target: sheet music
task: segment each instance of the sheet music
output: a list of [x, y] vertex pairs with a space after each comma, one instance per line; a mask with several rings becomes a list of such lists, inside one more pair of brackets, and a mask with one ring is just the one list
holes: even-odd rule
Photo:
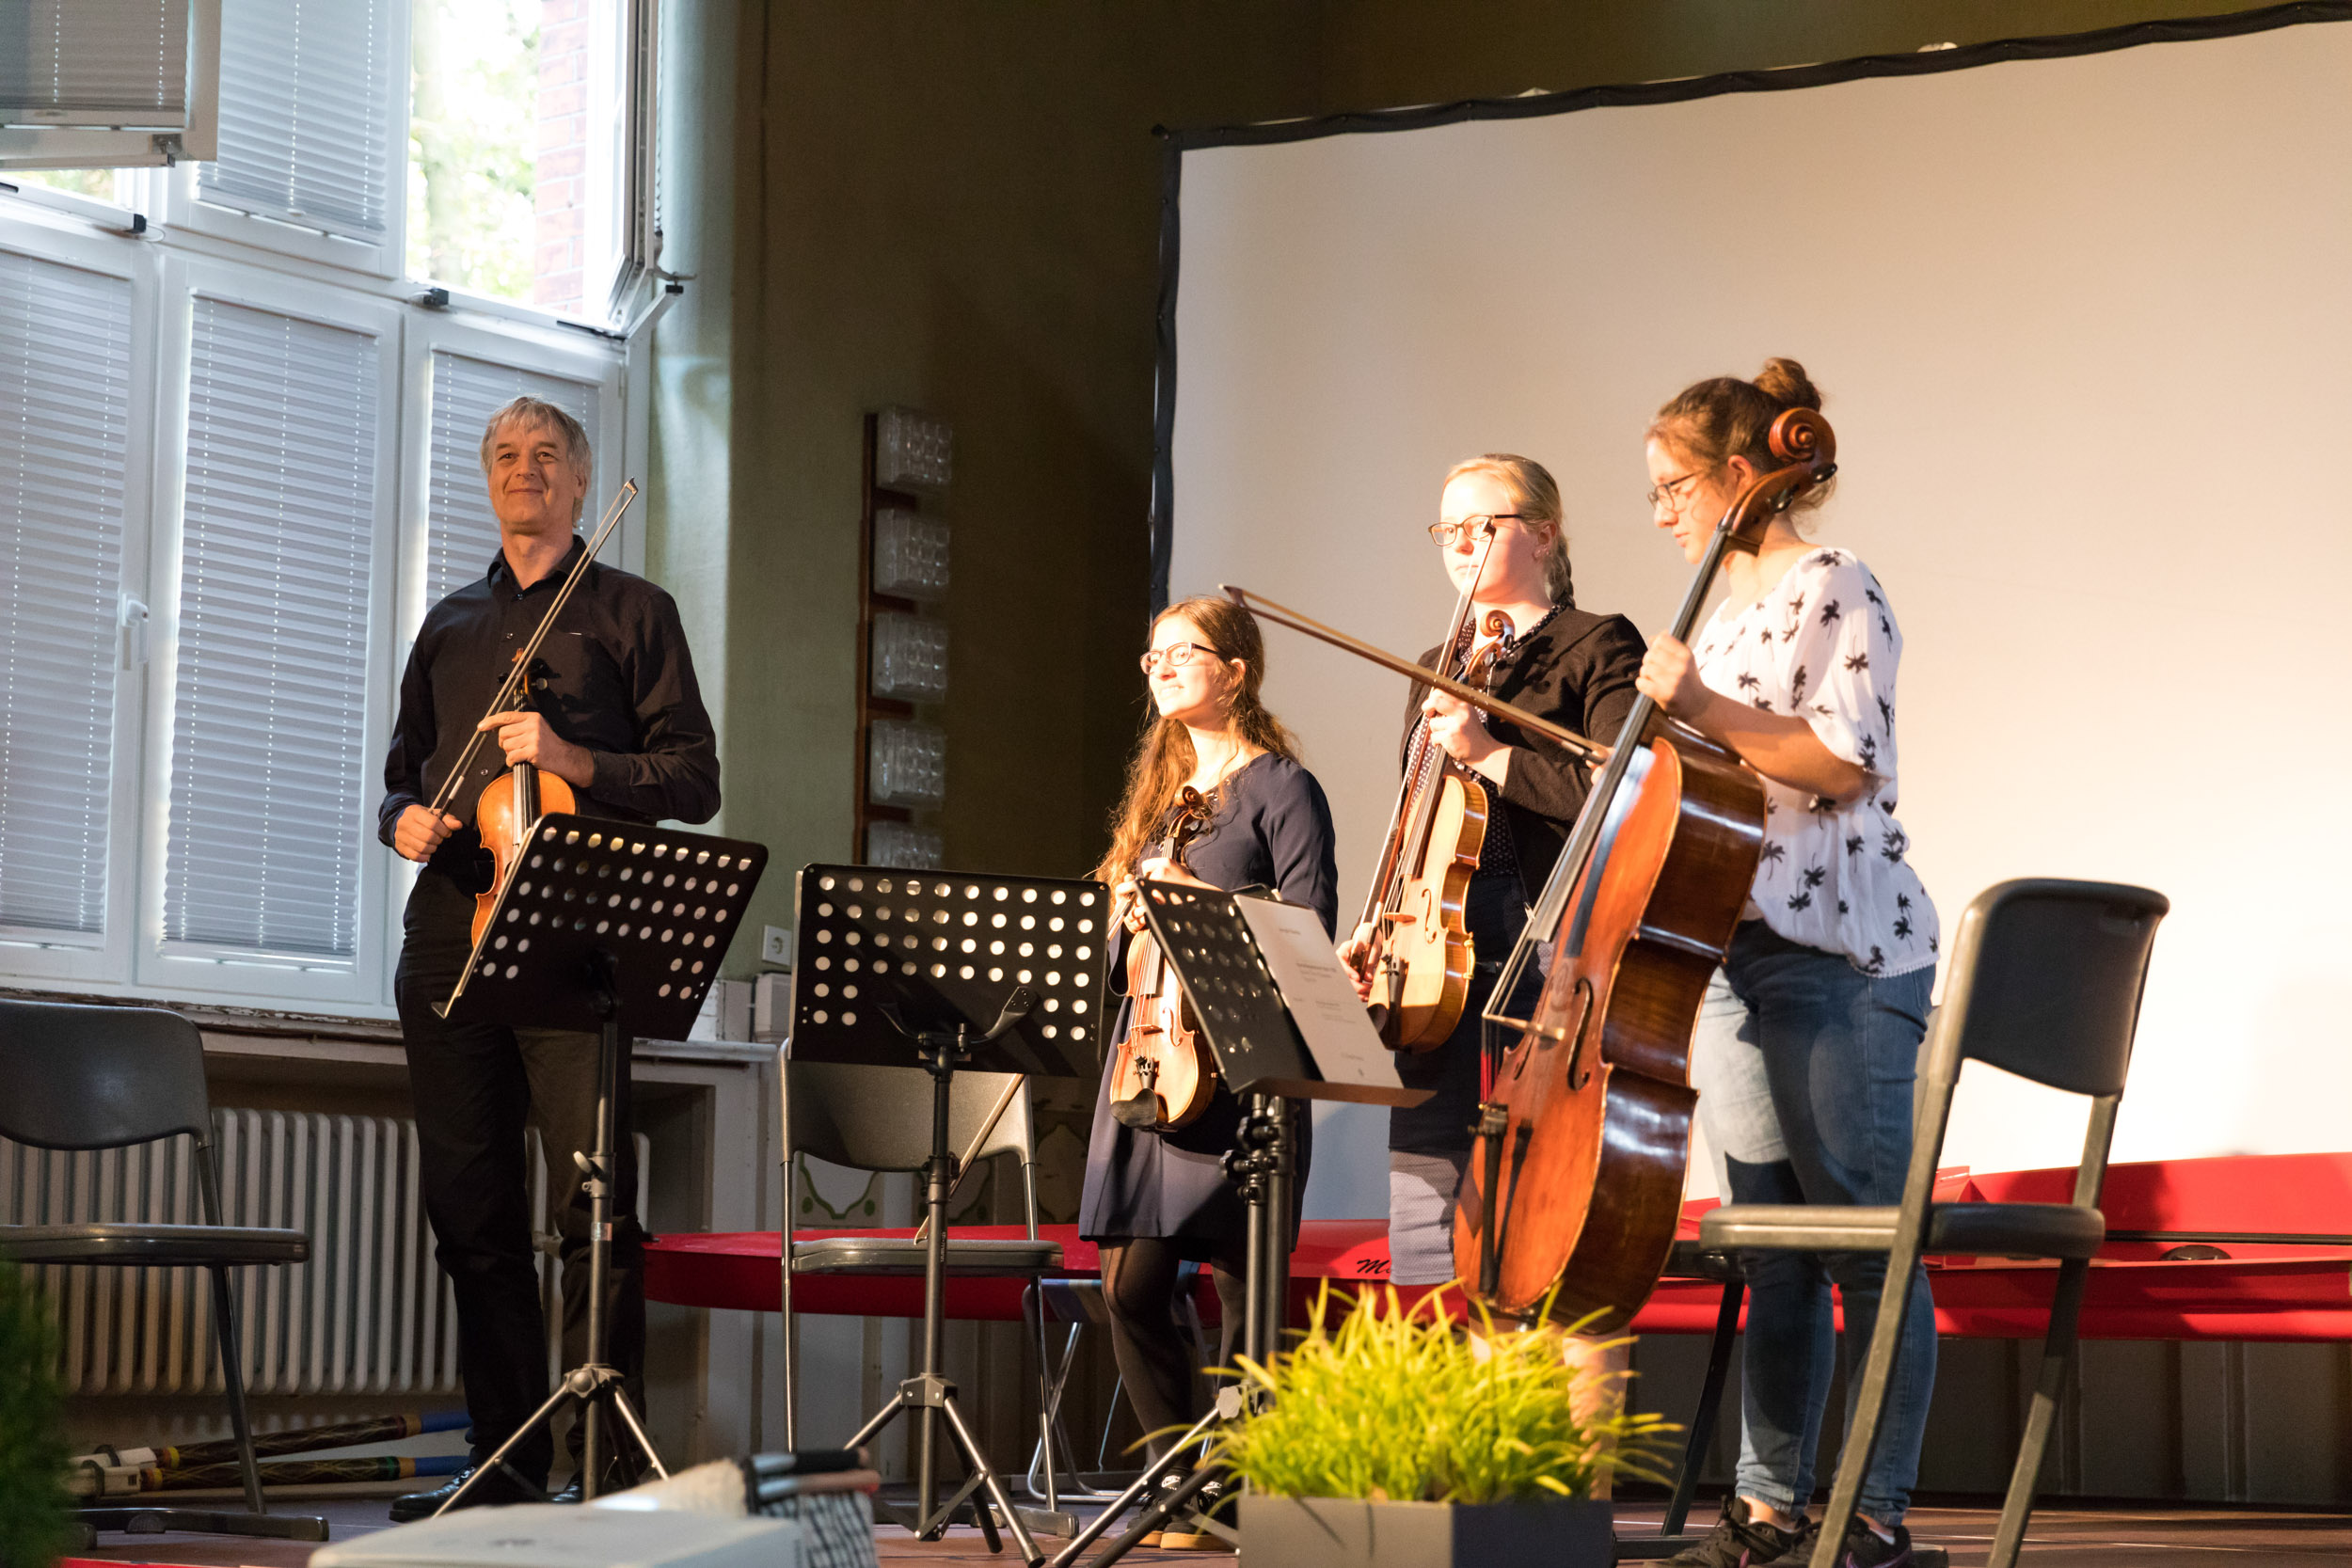
[[1388, 1090], [1413, 1103], [1427, 1095], [1405, 1090], [1394, 1068], [1393, 1053], [1383, 1044], [1315, 912], [1305, 906], [1244, 895], [1234, 900], [1326, 1084]]

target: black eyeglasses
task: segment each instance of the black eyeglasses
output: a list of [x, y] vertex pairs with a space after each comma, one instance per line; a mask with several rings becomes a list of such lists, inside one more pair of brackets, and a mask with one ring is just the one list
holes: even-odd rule
[[1442, 521], [1427, 526], [1427, 531], [1433, 542], [1441, 547], [1451, 547], [1465, 536], [1479, 537], [1489, 531], [1495, 524], [1507, 520], [1523, 520], [1524, 514], [1490, 514], [1467, 516], [1459, 522]]
[[1707, 470], [1691, 470], [1683, 475], [1652, 487], [1645, 492], [1645, 500], [1655, 509], [1662, 501], [1678, 511], [1682, 501], [1675, 494], [1679, 487], [1700, 477]]
[[1182, 642], [1166, 647], [1148, 650], [1140, 657], [1140, 667], [1147, 675], [1152, 674], [1163, 660], [1170, 669], [1181, 669], [1194, 662], [1197, 655], [1208, 655], [1213, 660], [1219, 657], [1215, 649], [1194, 642]]

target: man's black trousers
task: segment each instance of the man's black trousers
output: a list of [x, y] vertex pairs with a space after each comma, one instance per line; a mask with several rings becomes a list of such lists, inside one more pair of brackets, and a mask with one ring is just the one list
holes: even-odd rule
[[[477, 1462], [503, 1443], [548, 1396], [547, 1333], [534, 1261], [525, 1122], [539, 1126], [561, 1257], [564, 1367], [585, 1361], [591, 1203], [572, 1154], [595, 1147], [598, 1040], [595, 1034], [481, 1024], [450, 1025], [433, 1008], [447, 998], [469, 955], [473, 897], [443, 873], [421, 871], [406, 908], [404, 946], [395, 982], [419, 1132], [421, 1190], [440, 1264], [453, 1281], [458, 1320], [460, 1358]], [[643, 1288], [643, 1229], [635, 1213], [636, 1176], [627, 1044], [620, 1059], [614, 1137], [617, 1159], [608, 1314], [610, 1361], [626, 1374], [630, 1401], [642, 1412], [645, 1321]], [[544, 1482], [553, 1452], [543, 1430], [509, 1457], [525, 1477]], [[576, 1459], [582, 1433], [575, 1419], [569, 1444]]]

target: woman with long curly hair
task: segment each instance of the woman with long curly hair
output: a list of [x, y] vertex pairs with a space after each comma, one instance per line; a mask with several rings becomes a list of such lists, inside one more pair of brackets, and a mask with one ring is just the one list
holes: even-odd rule
[[[1222, 599], [1198, 596], [1173, 605], [1156, 616], [1142, 664], [1154, 710], [1133, 759], [1110, 848], [1092, 875], [1118, 885], [1120, 904], [1131, 911], [1136, 877], [1191, 880], [1228, 890], [1261, 884], [1316, 912], [1329, 932], [1337, 908], [1333, 822], [1323, 789], [1298, 760], [1296, 742], [1260, 700], [1265, 657], [1259, 626], [1248, 610]], [[1222, 1157], [1236, 1145], [1242, 1105], [1221, 1082], [1208, 1109], [1182, 1127], [1157, 1127], [1155, 1096], [1113, 1101], [1113, 1053], [1098, 1097], [1079, 1220], [1081, 1235], [1097, 1243], [1115, 1357], [1156, 1465], [1170, 1460], [1167, 1433], [1198, 1419], [1192, 1352], [1172, 1313], [1173, 1298], [1184, 1263], [1210, 1264], [1223, 1311], [1220, 1364], [1228, 1364], [1245, 1310], [1243, 1270], [1248, 1211], [1222, 1171]], [[1170, 863], [1167, 844], [1186, 785], [1206, 798], [1210, 817], [1184, 852], [1189, 873]], [[1171, 1530], [1153, 1544], [1225, 1549], [1221, 1541]], [[1297, 1193], [1306, 1185], [1306, 1121], [1296, 1117]], [[1123, 1038], [1128, 1019], [1123, 1009], [1111, 1038]], [[1141, 929], [1140, 916], [1128, 913], [1127, 931]], [[1198, 1506], [1206, 1513], [1217, 1500], [1205, 1493]]]

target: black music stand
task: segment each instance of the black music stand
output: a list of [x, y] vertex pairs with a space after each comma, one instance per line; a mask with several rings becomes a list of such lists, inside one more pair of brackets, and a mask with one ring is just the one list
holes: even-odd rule
[[[1278, 1350], [1287, 1312], [1295, 1167], [1292, 1101], [1326, 1100], [1406, 1106], [1420, 1104], [1434, 1091], [1406, 1088], [1340, 967], [1327, 934], [1311, 912], [1261, 891], [1226, 892], [1187, 883], [1144, 880], [1140, 903], [1147, 924], [1180, 982], [1226, 1085], [1248, 1101], [1237, 1149], [1227, 1153], [1224, 1166], [1248, 1206], [1245, 1260], [1246, 1303], [1241, 1354], [1264, 1366]], [[1188, 1508], [1219, 1469], [1202, 1464], [1177, 1487], [1148, 1508], [1095, 1560], [1095, 1568], [1113, 1562]], [[1067, 1568], [1153, 1481], [1153, 1465], [1054, 1559], [1054, 1568]], [[1228, 1385], [1213, 1410], [1175, 1443], [1180, 1453], [1242, 1410], [1240, 1390]], [[1309, 1019], [1309, 1029], [1334, 1048], [1319, 1059], [1293, 1010], [1293, 1000], [1311, 1008], [1330, 1007], [1333, 1019]], [[1269, 947], [1252, 925], [1252, 912], [1262, 920], [1286, 922], [1304, 941]], [[1200, 1521], [1211, 1533], [1238, 1541], [1219, 1520]]]
[[574, 1400], [584, 1409], [581, 1481], [584, 1497], [595, 1499], [602, 1479], [603, 1410], [608, 1404], [658, 1476], [669, 1476], [614, 1368], [607, 1362], [606, 1287], [609, 1280], [614, 1122], [619, 1064], [627, 1037], [682, 1038], [690, 1031], [764, 868], [768, 850], [755, 843], [555, 813], [535, 821], [452, 995], [436, 1008], [448, 1021], [595, 1031], [599, 1037], [596, 1148], [573, 1153], [592, 1200], [587, 1358], [436, 1513], [452, 1509], [528, 1434]]
[[[984, 1489], [1028, 1565], [1046, 1560], [958, 1405], [955, 1385], [942, 1374], [948, 1200], [959, 1162], [949, 1143], [952, 1078], [959, 1067], [1031, 1075], [1089, 1077], [1099, 1069], [1111, 930], [1109, 892], [1101, 882], [813, 863], [799, 877], [790, 1060], [923, 1068], [933, 1079], [931, 1157], [926, 1164], [924, 1364], [843, 1448], [862, 1449], [902, 1413], [917, 1416], [917, 1508], [912, 1519], [880, 1504], [922, 1539], [938, 1539], [972, 1493]], [[943, 1504], [938, 1502], [936, 1424], [943, 1418], [967, 1467], [965, 1482]], [[975, 1515], [992, 1552], [1002, 1549], [988, 1505], [976, 1503]], [[785, 1241], [787, 1272], [791, 1259], [787, 1216]]]

